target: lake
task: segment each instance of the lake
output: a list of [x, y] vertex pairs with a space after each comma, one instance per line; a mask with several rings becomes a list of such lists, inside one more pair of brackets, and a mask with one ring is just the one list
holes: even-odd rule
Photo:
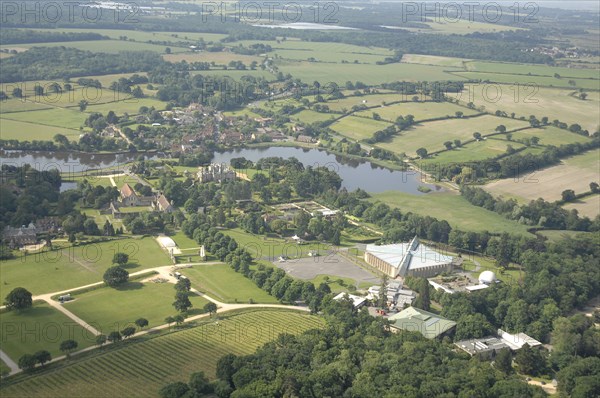
[[254, 162], [265, 157], [279, 157], [286, 158], [295, 157], [306, 166], [324, 166], [338, 173], [343, 180], [342, 186], [351, 191], [360, 188], [368, 192], [379, 192], [395, 190], [417, 195], [424, 194], [418, 190], [419, 185], [425, 186], [433, 190], [441, 190], [436, 186], [422, 182], [420, 173], [413, 171], [394, 171], [375, 165], [370, 162], [350, 159], [328, 153], [324, 150], [289, 147], [267, 147], [265, 148], [250, 148], [238, 149], [222, 153], [216, 153], [213, 162], [218, 163], [228, 163], [232, 158], [243, 157]]
[[[366, 191], [375, 193], [391, 190], [396, 190], [416, 195], [423, 195], [417, 188], [424, 185], [432, 190], [443, 189], [436, 186], [422, 182], [420, 173], [413, 171], [394, 171], [373, 164], [367, 161], [351, 159], [328, 153], [324, 150], [289, 147], [267, 147], [263, 148], [245, 148], [221, 153], [215, 152], [213, 163], [228, 163], [232, 158], [243, 157], [254, 162], [265, 157], [281, 157], [286, 158], [295, 157], [306, 166], [324, 166], [338, 173], [343, 180], [342, 186], [350, 191], [360, 188]], [[38, 170], [49, 170], [55, 167], [64, 173], [75, 173], [87, 170], [118, 166], [137, 159], [142, 153], [110, 154], [66, 153], [34, 151], [0, 150], [0, 163], [21, 166], [28, 163]], [[145, 159], [158, 159], [159, 155], [145, 155]]]

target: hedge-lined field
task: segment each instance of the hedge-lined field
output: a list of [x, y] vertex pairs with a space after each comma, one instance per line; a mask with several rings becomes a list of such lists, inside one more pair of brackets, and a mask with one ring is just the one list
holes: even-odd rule
[[298, 334], [309, 329], [323, 327], [324, 321], [319, 317], [293, 311], [281, 310], [255, 309], [236, 314], [216, 322], [211, 321], [196, 327], [158, 337], [139, 343], [122, 343], [122, 348], [86, 358], [56, 370], [28, 377], [17, 383], [0, 388], [0, 394], [3, 398], [40, 396], [49, 397], [147, 397], [156, 396], [159, 389], [165, 384], [175, 381], [187, 381], [190, 374], [196, 371], [203, 371], [211, 378], [215, 377], [216, 364], [219, 358], [228, 353], [239, 355], [249, 354], [265, 343], [274, 339], [281, 333]]

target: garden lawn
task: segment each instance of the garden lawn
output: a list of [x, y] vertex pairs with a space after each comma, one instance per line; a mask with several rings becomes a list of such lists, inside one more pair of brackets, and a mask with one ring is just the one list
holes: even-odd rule
[[0, 312], [0, 335], [1, 349], [16, 362], [25, 354], [33, 354], [39, 350], [48, 350], [54, 358], [64, 354], [59, 349], [60, 343], [65, 340], [72, 339], [78, 342], [78, 350], [94, 344], [94, 336], [64, 314], [42, 301], [36, 301], [33, 307], [18, 313], [14, 311]]
[[[134, 280], [116, 288], [105, 287], [77, 294], [71, 294], [76, 299], [64, 304], [65, 308], [84, 320], [89, 324], [106, 335], [115, 330], [120, 331], [129, 326], [135, 326], [134, 321], [139, 318], [146, 318], [149, 322], [149, 327], [158, 326], [166, 323], [165, 318], [169, 316], [173, 316], [178, 313], [173, 306], [175, 294], [174, 284], [168, 283], [140, 282]], [[188, 312], [191, 316], [202, 313], [207, 300], [192, 293], [189, 298], [193, 305]]]
[[194, 288], [222, 302], [235, 303], [248, 303], [250, 299], [257, 303], [278, 303], [277, 299], [255, 285], [255, 283], [241, 274], [234, 271], [229, 265], [223, 264], [207, 264], [205, 265], [196, 265], [191, 268], [187, 268], [181, 271], [185, 275], [190, 279]]
[[170, 264], [169, 258], [152, 237], [147, 237], [142, 239], [128, 238], [71, 247], [59, 250], [23, 256], [10, 260], [3, 261], [0, 265], [0, 297], [5, 297], [8, 292], [16, 287], [24, 287], [35, 295], [65, 290], [88, 284], [102, 281], [104, 271], [111, 266], [113, 257], [116, 252], [123, 252], [129, 254], [130, 262], [126, 267], [130, 273], [146, 269]]

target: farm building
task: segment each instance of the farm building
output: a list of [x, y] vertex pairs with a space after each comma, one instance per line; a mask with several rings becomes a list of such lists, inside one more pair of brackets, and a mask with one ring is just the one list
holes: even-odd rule
[[431, 339], [441, 337], [452, 333], [457, 323], [435, 314], [413, 307], [409, 307], [389, 317], [388, 320], [391, 322], [390, 327], [392, 332], [405, 331], [414, 331], [419, 332], [426, 338]]
[[155, 201], [152, 202], [152, 206], [154, 210], [167, 213], [171, 213], [173, 210], [172, 202], [171, 204], [164, 194], [160, 193], [161, 194], [157, 195]]
[[531, 347], [541, 346], [540, 342], [525, 334], [524, 333], [512, 334], [506, 332], [501, 329], [498, 329], [497, 336], [489, 336], [482, 338], [465, 340], [456, 342], [455, 345], [472, 356], [477, 356], [486, 359], [493, 359], [500, 349], [507, 348], [513, 351], [520, 350], [526, 343]]
[[134, 190], [129, 184], [125, 183], [122, 187], [120, 191], [120, 201], [123, 206], [139, 206], [139, 197]]
[[359, 308], [366, 304], [367, 299], [364, 297], [354, 295], [342, 292], [337, 295], [332, 299], [338, 301], [346, 297], [352, 301], [354, 308]]
[[437, 252], [427, 246], [420, 243], [418, 237], [415, 236], [409, 243], [405, 243], [385, 245], [380, 246], [371, 244], [367, 245], [364, 257], [365, 262], [383, 272], [392, 278], [409, 276], [426, 277], [431, 277], [446, 271], [451, 271], [453, 265], [457, 262], [454, 258]]

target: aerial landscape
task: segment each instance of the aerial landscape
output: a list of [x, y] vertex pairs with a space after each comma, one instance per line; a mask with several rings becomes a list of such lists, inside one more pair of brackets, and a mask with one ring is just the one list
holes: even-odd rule
[[62, 2], [25, 0], [0, 3], [0, 370], [0, 397], [322, 398], [600, 397], [600, 4], [594, 1], [484, 2], [276, 2], [172, 0]]

